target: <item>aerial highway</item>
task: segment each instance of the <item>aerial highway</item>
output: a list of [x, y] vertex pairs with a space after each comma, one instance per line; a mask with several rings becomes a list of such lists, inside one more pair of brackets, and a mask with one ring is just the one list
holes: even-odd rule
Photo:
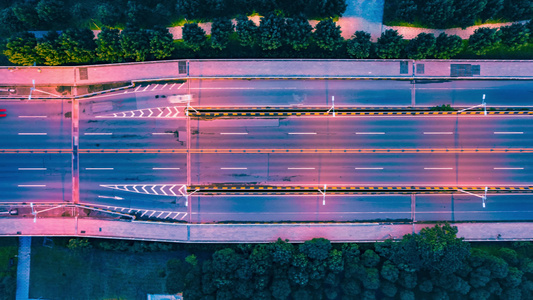
[[[187, 82], [146, 84], [124, 91], [115, 92], [79, 100], [79, 132], [72, 132], [72, 105], [66, 101], [19, 100], [2, 103], [10, 115], [2, 121], [0, 163], [2, 174], [0, 186], [4, 191], [3, 202], [68, 202], [72, 200], [73, 155], [79, 160], [79, 200], [81, 204], [135, 214], [139, 218], [169, 219], [196, 222], [241, 221], [463, 220], [530, 220], [533, 210], [527, 194], [488, 194], [484, 208], [479, 193], [429, 194], [338, 194], [332, 193], [301, 195], [276, 193], [260, 195], [207, 194], [195, 190], [194, 185], [243, 186], [369, 186], [376, 187], [457, 186], [528, 187], [533, 185], [533, 127], [530, 115], [429, 115], [335, 116], [328, 114], [317, 116], [297, 116], [195, 117], [186, 114], [202, 107], [254, 107], [266, 111], [271, 106], [302, 108], [313, 106], [331, 108], [333, 95], [336, 105], [348, 107], [388, 106], [393, 107], [428, 107], [445, 104], [462, 107], [479, 105], [484, 93], [489, 107], [507, 106], [514, 107], [531, 106], [528, 97], [533, 88], [529, 81], [452, 81], [432, 82], [345, 80], [191, 80]], [[192, 101], [175, 101], [174, 95], [192, 95]], [[78, 143], [74, 152], [73, 139]]]

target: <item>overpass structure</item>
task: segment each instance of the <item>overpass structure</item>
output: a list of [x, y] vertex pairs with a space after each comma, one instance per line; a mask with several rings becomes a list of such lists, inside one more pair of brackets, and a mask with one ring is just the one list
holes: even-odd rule
[[[471, 240], [528, 240], [533, 212], [533, 168], [532, 75], [525, 71], [532, 62], [499, 62], [407, 61], [194, 61], [71, 68], [75, 82], [69, 82], [64, 69], [39, 70], [38, 75], [49, 72], [49, 82], [29, 86], [21, 85], [37, 68], [11, 69], [2, 105], [10, 113], [2, 121], [0, 157], [3, 217], [0, 221], [0, 232], [5, 235], [70, 235], [203, 242], [255, 242], [276, 239], [275, 235], [297, 241], [320, 235], [335, 241], [371, 241], [399, 237], [434, 222], [448, 221], [458, 224], [462, 235]], [[480, 65], [479, 72], [461, 73], [453, 65]], [[97, 86], [99, 79], [108, 86]]]

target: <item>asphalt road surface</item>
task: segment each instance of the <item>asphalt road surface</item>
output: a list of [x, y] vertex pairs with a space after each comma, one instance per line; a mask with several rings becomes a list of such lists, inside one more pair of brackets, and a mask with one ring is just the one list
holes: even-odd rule
[[533, 123], [530, 117], [489, 116], [433, 117], [414, 116], [384, 117], [294, 117], [275, 119], [233, 119], [191, 120], [191, 147], [198, 149], [350, 149], [373, 148], [525, 148], [533, 146]]
[[35, 154], [0, 154], [0, 189], [2, 192], [0, 199], [4, 202], [58, 202], [71, 201], [72, 197], [71, 154]]
[[18, 101], [1, 101], [0, 107], [7, 110], [6, 117], [0, 119], [0, 149], [71, 149], [72, 138], [71, 133], [72, 122], [70, 117], [71, 111], [71, 104], [66, 101], [58, 100], [50, 100], [44, 101], [40, 100], [28, 101]]
[[418, 221], [465, 221], [469, 220], [486, 221], [532, 220], [533, 216], [533, 202], [530, 195], [489, 195], [486, 201], [486, 208], [482, 207], [481, 199], [473, 196], [462, 194], [446, 195], [419, 195], [415, 196], [405, 195], [326, 195], [325, 206], [323, 196], [274, 196], [270, 195], [258, 196], [191, 196], [191, 220], [197, 222], [248, 221], [266, 222], [273, 221], [362, 221], [410, 220], [413, 218]]

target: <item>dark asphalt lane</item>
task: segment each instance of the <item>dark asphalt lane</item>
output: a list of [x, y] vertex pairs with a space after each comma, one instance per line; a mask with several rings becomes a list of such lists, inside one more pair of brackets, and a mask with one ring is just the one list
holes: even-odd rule
[[181, 119], [93, 119], [80, 122], [80, 148], [83, 149], [186, 149], [186, 119]]
[[40, 100], [22, 101], [19, 100], [15, 101], [1, 101], [0, 108], [6, 109], [6, 117], [0, 118], [0, 149], [70, 149], [72, 141], [71, 128], [72, 128], [71, 115], [71, 104], [66, 101], [58, 100]]
[[449, 104], [459, 106], [469, 106], [481, 104], [482, 95], [486, 93], [486, 101], [488, 106], [531, 106], [531, 97], [533, 93], [533, 81], [486, 81], [468, 80], [446, 81], [418, 81], [413, 85], [412, 81], [391, 80], [241, 80], [192, 80], [180, 90], [187, 94], [187, 85], [194, 99], [192, 105], [205, 106], [277, 106], [296, 105], [319, 106], [331, 106], [331, 96], [335, 96], [335, 105], [340, 106], [413, 106], [432, 106], [444, 104]]
[[[130, 185], [163, 184], [186, 184], [186, 154], [103, 154], [99, 154], [80, 154], [80, 201], [87, 203], [95, 203], [95, 201], [110, 201], [97, 196], [112, 197], [119, 196], [115, 191], [100, 185], [108, 185], [125, 184]], [[149, 196], [140, 193], [137, 195], [130, 195], [125, 199], [134, 201], [148, 201]]]
[[326, 197], [326, 205], [323, 205], [323, 196], [298, 196], [294, 195], [286, 196], [263, 196], [259, 195], [249, 196], [191, 196], [191, 208], [192, 222], [240, 221], [340, 221], [388, 219], [411, 219], [411, 196], [396, 195], [392, 196], [348, 196], [332, 195]]
[[[414, 217], [416, 221], [494, 221], [533, 220], [533, 201], [530, 195], [524, 194], [488, 195], [485, 208], [482, 207], [481, 199], [474, 196], [461, 194], [447, 195], [434, 194], [413, 196], [407, 195], [326, 195], [326, 202], [323, 206], [323, 196], [266, 196], [259, 195], [249, 196], [192, 196], [191, 211], [193, 222], [249, 221], [265, 222], [274, 221], [339, 221], [410, 220]], [[414, 207], [414, 213], [410, 210]]]
[[278, 119], [241, 119], [191, 120], [191, 147], [198, 149], [350, 149], [373, 148], [525, 148], [533, 146], [533, 123], [531, 117], [523, 116], [489, 116], [431, 117], [411, 116], [389, 117], [290, 117]]
[[299, 154], [295, 153], [287, 154], [278, 153], [264, 154], [204, 154], [191, 154], [191, 176], [192, 184], [264, 184], [287, 185], [305, 185], [326, 184], [330, 185], [409, 186], [421, 186], [434, 185], [438, 186], [469, 185], [533, 185], [533, 154], [455, 153], [379, 154], [370, 153], [364, 154]]
[[0, 154], [0, 189], [2, 192], [0, 198], [1, 202], [53, 202], [72, 201], [72, 195], [71, 154]]

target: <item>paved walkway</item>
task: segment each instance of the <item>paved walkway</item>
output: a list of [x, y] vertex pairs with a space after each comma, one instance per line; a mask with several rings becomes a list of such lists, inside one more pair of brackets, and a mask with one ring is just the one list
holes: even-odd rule
[[[0, 236], [10, 236], [17, 235], [17, 231], [24, 235], [47, 236], [72, 236], [153, 240], [175, 242], [205, 243], [268, 242], [275, 241], [279, 237], [295, 242], [308, 240], [317, 237], [323, 237], [335, 242], [368, 242], [381, 241], [391, 238], [398, 239], [406, 234], [419, 231], [423, 228], [434, 224], [417, 224], [357, 223], [275, 224], [185, 224], [149, 222], [137, 222], [83, 218], [77, 220], [70, 218], [40, 218], [35, 224], [32, 219], [20, 218], [22, 219], [0, 219]], [[533, 240], [533, 223], [527, 222], [506, 222], [484, 223], [450, 223], [458, 228], [458, 236], [470, 241], [493, 241], [497, 240], [506, 241]], [[29, 274], [29, 249], [26, 260], [19, 259], [19, 278], [28, 284]], [[26, 261], [27, 265], [21, 267], [21, 261]], [[20, 275], [21, 270], [27, 270], [24, 274]]]
[[[29, 299], [30, 270], [31, 239], [32, 238], [28, 236], [24, 236], [19, 238], [18, 262], [17, 267], [17, 277], [16, 284], [17, 282], [16, 297], [17, 300], [25, 300]], [[13, 220], [10, 221], [13, 222]]]

